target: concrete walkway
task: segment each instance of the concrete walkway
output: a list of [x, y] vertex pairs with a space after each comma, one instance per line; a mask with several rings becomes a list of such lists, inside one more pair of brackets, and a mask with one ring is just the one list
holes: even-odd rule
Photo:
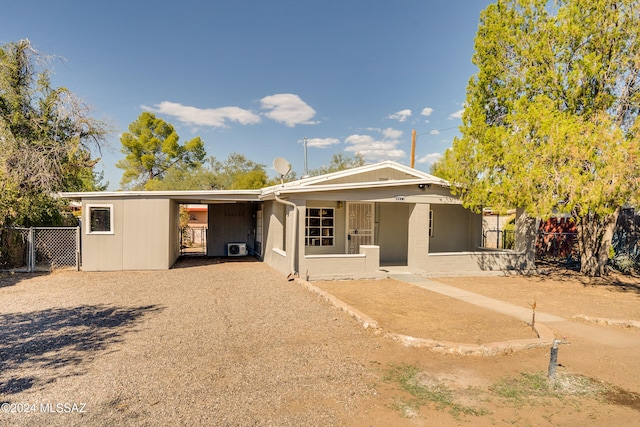
[[[532, 313], [530, 308], [521, 307], [513, 304], [487, 297], [451, 286], [445, 285], [426, 278], [410, 274], [389, 274], [390, 278], [407, 283], [472, 304], [514, 317], [527, 322], [531, 321]], [[565, 318], [542, 312], [536, 312], [536, 320], [558, 332], [557, 337], [565, 336], [577, 336], [600, 344], [618, 348], [635, 347], [640, 347], [640, 341], [614, 330], [570, 321]]]
[[[410, 274], [391, 274], [390, 278], [407, 283], [444, 295], [507, 315], [511, 316], [523, 321], [527, 322], [531, 321], [532, 316], [532, 312], [531, 308], [525, 308], [502, 301], [487, 297], [451, 286], [445, 285], [425, 278]], [[536, 320], [543, 322], [554, 322], [567, 320], [564, 318], [540, 312], [536, 312]]]

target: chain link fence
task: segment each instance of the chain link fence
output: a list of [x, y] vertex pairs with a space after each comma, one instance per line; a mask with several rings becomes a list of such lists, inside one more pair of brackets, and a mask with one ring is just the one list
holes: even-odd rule
[[[566, 219], [562, 220], [553, 219], [542, 225], [538, 233], [536, 243], [536, 257], [537, 261], [554, 262], [579, 268], [580, 255], [577, 232], [574, 222]], [[640, 215], [635, 208], [626, 208], [621, 210], [612, 239], [612, 252], [609, 262], [611, 267], [624, 273], [640, 270]]]
[[30, 272], [41, 271], [49, 271], [65, 267], [79, 269], [80, 265], [80, 227], [33, 227], [29, 228], [0, 228], [0, 271]]

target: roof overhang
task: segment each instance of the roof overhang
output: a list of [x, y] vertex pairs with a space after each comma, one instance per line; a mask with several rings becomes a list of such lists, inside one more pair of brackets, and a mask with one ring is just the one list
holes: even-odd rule
[[[423, 191], [427, 188], [435, 187], [450, 189], [450, 183], [437, 177], [391, 161], [386, 161], [375, 164], [363, 166], [319, 176], [283, 183], [260, 189], [250, 190], [203, 190], [169, 191], [117, 191], [95, 192], [74, 192], [58, 193], [59, 197], [74, 200], [99, 199], [103, 200], [116, 199], [144, 199], [169, 199], [176, 202], [186, 204], [206, 204], [256, 202], [266, 200], [273, 200], [278, 196], [284, 196], [298, 194], [323, 194], [327, 195], [331, 192], [345, 192], [360, 191], [364, 193], [373, 190], [388, 190], [392, 188], [396, 188], [401, 191], [410, 187], [419, 188]], [[356, 178], [366, 173], [367, 178], [361, 182]], [[376, 176], [378, 171], [377, 181], [370, 180]]]
[[435, 184], [444, 187], [443, 182], [434, 182], [430, 180], [420, 179], [413, 179], [411, 180], [390, 180], [371, 182], [348, 183], [340, 184], [322, 185], [302, 186], [288, 187], [284, 186], [280, 187], [275, 186], [265, 190], [260, 197], [262, 200], [274, 198], [274, 194], [280, 195], [323, 192], [357, 190], [372, 190], [386, 188], [391, 188], [414, 187], [421, 186], [430, 187]]
[[179, 191], [123, 191], [101, 192], [69, 192], [59, 193], [58, 196], [62, 198], [74, 200], [91, 199], [140, 199], [144, 198], [167, 199], [180, 203], [191, 204], [237, 203], [240, 202], [256, 202], [260, 200], [261, 190], [197, 190]]

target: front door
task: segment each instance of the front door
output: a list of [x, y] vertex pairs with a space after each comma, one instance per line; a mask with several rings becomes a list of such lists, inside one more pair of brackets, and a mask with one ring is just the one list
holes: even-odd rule
[[354, 202], [347, 202], [347, 253], [352, 254], [358, 254], [360, 245], [370, 245], [374, 243], [374, 203]]

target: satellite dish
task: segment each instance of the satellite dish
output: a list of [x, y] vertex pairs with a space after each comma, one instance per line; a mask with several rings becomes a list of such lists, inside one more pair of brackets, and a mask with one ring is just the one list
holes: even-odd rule
[[274, 169], [280, 174], [283, 179], [291, 170], [291, 165], [286, 159], [282, 158], [278, 158], [274, 159], [273, 164]]

